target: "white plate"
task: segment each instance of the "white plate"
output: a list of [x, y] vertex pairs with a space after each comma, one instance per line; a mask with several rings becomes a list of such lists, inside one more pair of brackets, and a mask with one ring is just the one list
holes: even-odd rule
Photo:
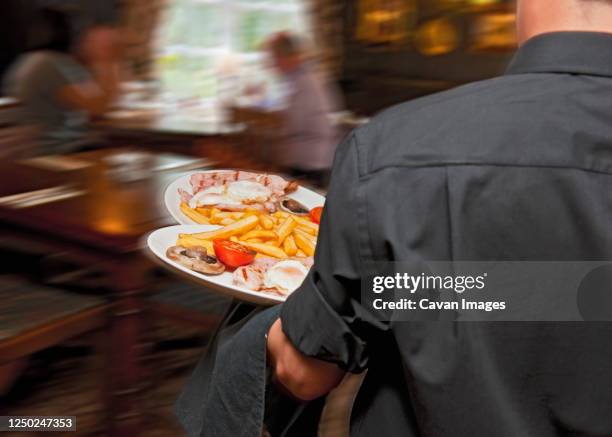
[[176, 225], [159, 229], [151, 233], [147, 239], [147, 244], [149, 248], [162, 263], [166, 266], [207, 287], [241, 300], [261, 305], [275, 305], [284, 301], [285, 297], [263, 292], [255, 291], [243, 287], [239, 287], [233, 284], [232, 273], [227, 271], [220, 275], [214, 276], [210, 276], [195, 272], [170, 259], [166, 255], [166, 250], [171, 246], [175, 246], [179, 233], [193, 233], [209, 231], [219, 228], [219, 226], [209, 225]]
[[[192, 188], [189, 182], [191, 175], [197, 173], [209, 173], [222, 171], [226, 170], [210, 170], [190, 173], [179, 178], [170, 184], [166, 189], [164, 196], [164, 200], [166, 207], [175, 220], [181, 224], [194, 224], [196, 223], [184, 215], [180, 208], [181, 199], [178, 190], [180, 188], [192, 194]], [[324, 206], [325, 197], [313, 191], [300, 186], [296, 191], [288, 196], [298, 201], [310, 209], [318, 206]]]

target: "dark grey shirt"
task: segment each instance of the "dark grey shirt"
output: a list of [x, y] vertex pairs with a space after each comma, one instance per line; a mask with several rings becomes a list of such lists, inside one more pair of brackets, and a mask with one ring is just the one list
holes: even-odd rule
[[529, 41], [520, 49], [505, 76], [403, 104], [386, 111], [348, 137], [337, 152], [314, 265], [304, 283], [283, 306], [281, 316], [286, 334], [303, 353], [336, 363], [353, 373], [369, 369], [353, 411], [351, 436], [555, 436], [559, 435], [612, 436], [612, 323], [430, 323], [422, 322], [382, 323], [360, 304], [360, 281], [364, 263], [371, 261], [612, 260], [612, 34], [568, 33], [545, 34]]
[[72, 151], [84, 142], [88, 131], [88, 117], [87, 113], [69, 108], [59, 100], [58, 95], [60, 89], [67, 85], [92, 81], [91, 74], [71, 56], [67, 54], [53, 51], [37, 51], [22, 55], [8, 71], [4, 80], [4, 93], [17, 99], [23, 104], [23, 121], [37, 128], [40, 132], [37, 145], [40, 153], [60, 153]]

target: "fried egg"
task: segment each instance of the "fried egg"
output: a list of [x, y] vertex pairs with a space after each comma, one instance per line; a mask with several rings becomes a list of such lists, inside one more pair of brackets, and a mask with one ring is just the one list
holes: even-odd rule
[[272, 194], [272, 191], [261, 183], [245, 180], [230, 183], [227, 187], [227, 193], [231, 198], [244, 203], [266, 202]]
[[238, 181], [225, 185], [210, 187], [195, 194], [189, 202], [191, 208], [207, 206], [212, 206], [221, 204], [228, 205], [238, 205], [258, 203], [262, 203], [268, 200], [272, 194], [272, 190], [259, 183], [245, 180], [243, 181]]
[[225, 186], [217, 186], [215, 187], [210, 187], [195, 194], [191, 199], [189, 203], [190, 207], [193, 208], [207, 206], [212, 206], [220, 204], [239, 205], [242, 203], [234, 199], [227, 195]]
[[286, 293], [290, 293], [299, 287], [308, 273], [308, 269], [300, 262], [292, 260], [284, 260], [275, 264], [267, 270], [264, 276], [264, 288], [273, 288]]

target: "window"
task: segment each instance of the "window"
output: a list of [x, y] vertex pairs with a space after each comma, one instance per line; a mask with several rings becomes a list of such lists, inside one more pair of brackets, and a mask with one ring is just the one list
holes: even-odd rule
[[217, 96], [217, 87], [216, 73], [223, 64], [239, 65], [240, 76], [244, 78], [255, 78], [261, 82], [268, 80], [265, 76], [262, 60], [262, 54], [257, 51], [261, 43], [270, 33], [282, 30], [290, 30], [308, 36], [307, 16], [303, 0], [173, 0], [165, 14], [158, 37], [157, 47], [156, 68], [163, 90], [178, 99], [189, 98], [211, 99]]

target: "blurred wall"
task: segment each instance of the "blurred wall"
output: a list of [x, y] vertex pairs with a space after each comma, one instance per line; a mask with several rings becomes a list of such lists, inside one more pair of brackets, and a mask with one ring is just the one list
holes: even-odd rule
[[401, 27], [394, 31], [399, 35], [396, 41], [389, 37], [390, 43], [365, 41], [358, 28], [364, 11], [359, 8], [360, 1], [344, 2], [349, 5], [343, 17], [344, 36], [341, 81], [347, 103], [351, 109], [364, 114], [371, 114], [391, 105], [467, 83], [493, 77], [503, 73], [514, 52], [513, 34], [514, 30], [513, 6], [511, 2], [499, 0], [491, 7], [468, 7], [469, 2], [454, 1], [457, 6], [449, 6], [442, 0], [404, 0], [395, 2], [400, 8], [406, 5], [410, 6], [401, 18]]
[[17, 56], [27, 48], [28, 42], [26, 29], [31, 21], [31, 17], [35, 10], [35, 0], [2, 0], [0, 3], [0, 27], [3, 33], [2, 38], [0, 38], [0, 78]]
[[125, 33], [124, 41], [126, 46], [127, 69], [132, 75], [132, 79], [139, 80], [149, 80], [154, 79], [154, 55], [156, 43], [156, 31], [164, 15], [166, 8], [173, 0], [118, 0], [119, 18]]
[[104, 23], [115, 23], [118, 19], [118, 0], [38, 0], [38, 4], [45, 6], [57, 6], [69, 8], [78, 12], [81, 17], [81, 19], [87, 22]]
[[342, 75], [344, 39], [344, 14], [349, 6], [347, 1], [333, 0], [310, 0], [309, 9], [317, 57], [326, 73], [337, 80]]

